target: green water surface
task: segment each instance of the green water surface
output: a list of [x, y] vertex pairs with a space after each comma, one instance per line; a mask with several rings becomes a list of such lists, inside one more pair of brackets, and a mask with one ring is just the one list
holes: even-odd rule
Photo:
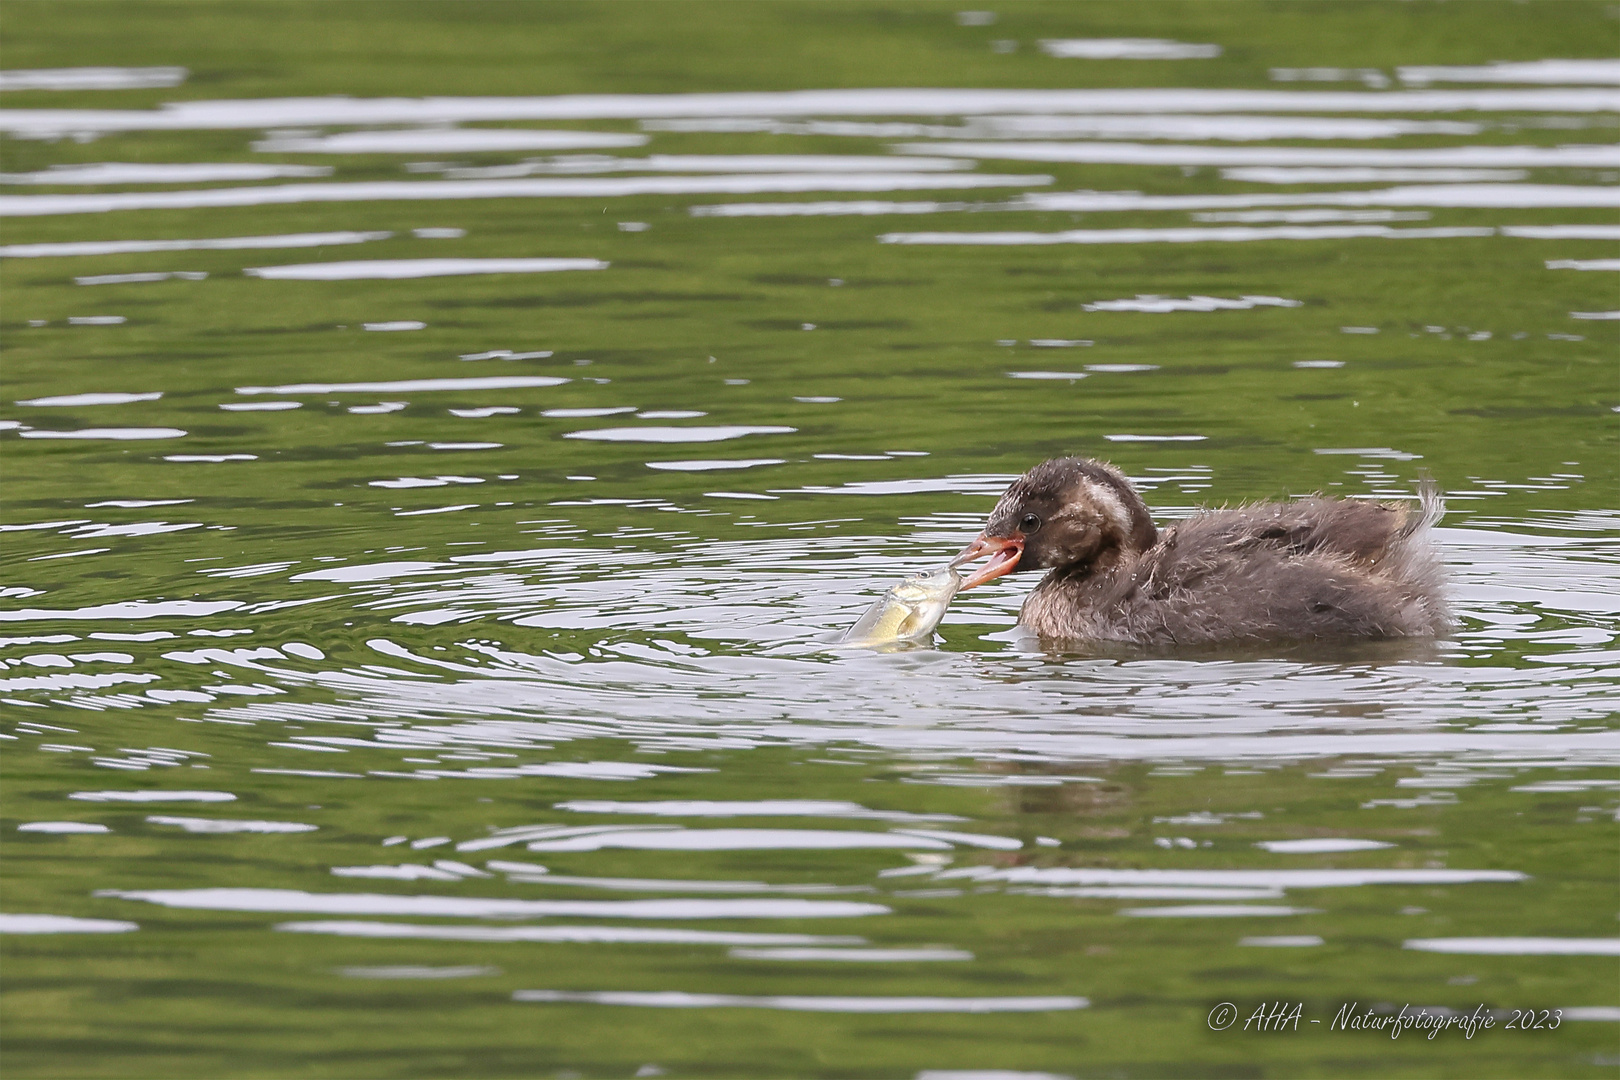
[[[981, 247], [883, 245], [879, 233], [1189, 226], [1185, 212], [1078, 214], [1007, 209], [916, 215], [720, 219], [689, 210], [727, 202], [873, 198], [1006, 204], [1015, 188], [959, 192], [398, 201], [8, 217], [3, 244], [389, 230], [393, 238], [337, 248], [0, 259], [0, 417], [38, 428], [174, 427], [184, 438], [141, 441], [0, 437], [0, 508], [1, 536], [5, 609], [58, 612], [5, 623], [0, 909], [138, 922], [138, 932], [0, 938], [0, 1070], [8, 1077], [912, 1077], [926, 1070], [1010, 1070], [1078, 1077], [1600, 1076], [1620, 1063], [1613, 1020], [1504, 1031], [1513, 1009], [1620, 1008], [1614, 956], [1434, 954], [1402, 946], [1414, 938], [1614, 938], [1617, 892], [1614, 639], [1617, 323], [1570, 316], [1619, 308], [1613, 273], [1547, 270], [1546, 261], [1614, 258], [1613, 240], [1508, 237]], [[1269, 69], [1612, 58], [1620, 25], [1608, 3], [1017, 3], [972, 26], [941, 3], [10, 3], [0, 24], [3, 68], [181, 65], [191, 77], [172, 89], [7, 93], [5, 109], [143, 109], [183, 100], [721, 92], [881, 87], [1363, 89], [1270, 81]], [[853, 659], [817, 649], [891, 582], [958, 549], [1010, 476], [1060, 453], [1106, 457], [1137, 479], [1164, 521], [1197, 507], [1308, 493], [1397, 497], [1431, 474], [1448, 493], [1446, 559], [1463, 585], [1458, 639], [1426, 649], [1235, 652], [1191, 657], [1040, 653], [1009, 640], [1021, 583], [962, 598], [935, 648]], [[219, 888], [617, 901], [644, 894], [478, 878], [414, 881], [334, 877], [330, 868], [490, 857], [545, 863], [553, 875], [832, 885], [893, 910], [876, 918], [684, 921], [697, 929], [863, 936], [875, 947], [951, 946], [973, 960], [892, 964], [742, 959], [715, 945], [491, 943], [272, 931], [315, 914], [170, 908], [97, 891]], [[1035, 895], [953, 878], [877, 876], [909, 862], [898, 850], [486, 852], [379, 845], [387, 837], [468, 839], [530, 823], [880, 829], [887, 823], [811, 818], [599, 817], [555, 809], [572, 800], [824, 800], [965, 819], [936, 827], [1022, 840], [1019, 851], [956, 847], [950, 866], [1221, 870], [1421, 868], [1517, 871], [1522, 881], [1289, 890], [1290, 915], [1163, 918], [1119, 914], [1175, 900]], [[409, 180], [401, 155], [256, 154], [233, 128], [0, 141], [5, 173], [96, 161], [329, 164], [333, 182]], [[1085, 997], [1088, 1008], [1024, 1013], [866, 1014], [523, 1003], [514, 991], [539, 989], [864, 997]], [[604, 271], [334, 282], [261, 281], [244, 267], [353, 259], [540, 256], [606, 259]], [[1205, 168], [981, 161], [979, 172], [1052, 176], [1051, 189], [1212, 195], [1262, 190]], [[1377, 147], [1612, 144], [1616, 115], [1466, 114], [1480, 134], [1380, 139]], [[887, 139], [657, 130], [642, 154], [886, 154]], [[564, 385], [484, 391], [283, 394], [298, 410], [240, 413], [241, 387], [486, 376], [558, 376]], [[1496, 1009], [1503, 1019], [1474, 1037], [1324, 1030], [1345, 1003]], [[1177, 62], [1056, 60], [1037, 41], [1090, 36], [1222, 43], [1220, 58]], [[687, 768], [623, 782], [555, 776], [411, 778], [433, 768], [612, 761]], [[1612, 208], [1432, 209], [1424, 228], [1611, 223]], [[563, 436], [634, 423], [793, 428], [708, 444], [615, 443]], [[1083, 309], [1136, 294], [1285, 297], [1300, 306], [1164, 314]], [[1041, 737], [1233, 738], [1232, 752], [1067, 750]], [[312, 823], [312, 833], [192, 835], [150, 814]], [[73, 791], [229, 790], [232, 804], [92, 803]], [[391, 560], [456, 568], [372, 583], [298, 575]], [[1258, 842], [1329, 836], [1394, 845], [1340, 854], [1275, 855]], [[161, 392], [162, 399], [114, 406], [13, 406], [50, 395]], [[707, 413], [704, 418], [544, 417], [544, 410], [625, 407]], [[229, 602], [215, 613], [143, 619], [104, 604]], [[206, 271], [207, 280], [84, 286], [75, 275]], [[1299, 1030], [1242, 1031], [1255, 1007], [1301, 1003]], [[1614, 170], [1543, 169], [1529, 183], [1612, 186]], [[1479, 736], [1428, 751], [1354, 741], [1389, 734]], [[1265, 751], [1266, 738], [1344, 735], [1346, 751]], [[647, 466], [710, 457], [778, 462], [719, 473]], [[383, 979], [343, 972], [388, 966], [468, 970], [456, 977]], [[18, 833], [20, 823], [104, 823], [105, 835]], [[506, 125], [634, 133], [634, 119]], [[462, 167], [512, 164], [536, 153], [454, 155]], [[96, 654], [62, 663], [93, 678], [75, 686], [39, 655]], [[1319, 946], [1240, 946], [1267, 934], [1322, 938]], [[412, 731], [449, 733], [436, 750], [388, 742]], [[305, 642], [271, 663], [230, 652]], [[1587, 740], [1556, 752], [1530, 746], [1543, 732]], [[1244, 1018], [1218, 1032], [1205, 1019], [1224, 1001]], [[1117, 434], [1203, 435], [1200, 442], [1115, 441]], [[451, 559], [544, 549], [512, 565]], [[494, 672], [497, 653], [524, 662], [521, 679]], [[416, 332], [366, 332], [394, 319], [425, 322]], [[547, 357], [461, 361], [497, 348]], [[8, 196], [98, 189], [6, 186]]]

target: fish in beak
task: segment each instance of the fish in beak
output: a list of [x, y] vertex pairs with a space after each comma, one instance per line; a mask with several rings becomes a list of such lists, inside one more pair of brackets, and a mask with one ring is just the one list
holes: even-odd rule
[[963, 580], [961, 587], [964, 591], [1000, 577], [1015, 570], [1023, 553], [1025, 538], [1020, 532], [1007, 537], [991, 536], [982, 533], [949, 564], [953, 569], [989, 555], [989, 562]]

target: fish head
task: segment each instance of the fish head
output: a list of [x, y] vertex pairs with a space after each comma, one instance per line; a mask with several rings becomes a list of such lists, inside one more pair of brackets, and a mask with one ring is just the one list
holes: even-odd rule
[[844, 644], [879, 646], [923, 638], [931, 634], [942, 618], [951, 600], [959, 589], [962, 578], [949, 566], [908, 578], [891, 587], [839, 641]]

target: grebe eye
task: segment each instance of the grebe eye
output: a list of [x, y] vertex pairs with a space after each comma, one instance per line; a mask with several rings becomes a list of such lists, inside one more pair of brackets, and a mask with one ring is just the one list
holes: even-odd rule
[[1020, 531], [1026, 534], [1032, 533], [1039, 529], [1042, 523], [1040, 518], [1032, 513], [1024, 515], [1020, 520], [1019, 525]]

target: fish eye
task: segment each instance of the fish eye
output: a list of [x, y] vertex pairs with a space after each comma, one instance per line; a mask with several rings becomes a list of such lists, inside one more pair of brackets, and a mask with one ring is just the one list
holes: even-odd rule
[[1026, 513], [1020, 520], [1019, 525], [1020, 531], [1026, 534], [1032, 533], [1039, 529], [1042, 523], [1041, 519], [1036, 515], [1032, 513]]

